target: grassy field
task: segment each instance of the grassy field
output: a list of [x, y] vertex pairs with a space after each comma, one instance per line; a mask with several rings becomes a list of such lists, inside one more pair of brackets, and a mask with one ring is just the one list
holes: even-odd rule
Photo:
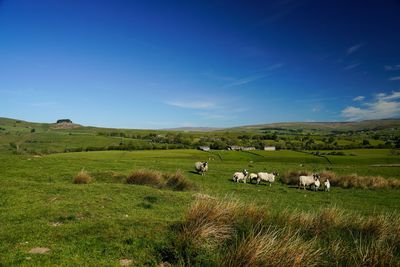
[[[332, 188], [331, 192], [299, 190], [276, 181], [272, 186], [236, 183], [231, 180], [232, 173], [246, 168], [251, 172], [276, 170], [280, 173], [290, 170], [322, 171], [328, 169], [338, 174], [380, 175], [386, 178], [400, 179], [400, 156], [392, 151], [384, 150], [358, 150], [344, 151], [345, 156], [326, 156], [330, 162], [326, 158], [294, 151], [252, 152], [219, 151], [205, 152], [193, 150], [113, 151], [69, 153], [54, 154], [43, 156], [0, 154], [0, 265], [12, 265], [35, 266], [57, 265], [118, 266], [121, 259], [132, 259], [134, 265], [156, 265], [162, 262], [162, 248], [168, 245], [173, 225], [183, 220], [185, 212], [194, 200], [196, 194], [206, 194], [214, 197], [236, 199], [247, 205], [251, 203], [263, 209], [274, 212], [289, 211], [313, 211], [328, 208], [334, 208], [364, 216], [370, 216], [387, 212], [400, 214], [400, 194], [398, 189], [385, 189], [377, 190]], [[181, 170], [186, 177], [196, 185], [196, 189], [182, 192], [137, 185], [129, 185], [125, 183], [126, 176], [134, 170], [149, 169], [170, 172]], [[95, 179], [91, 184], [72, 184], [72, 178], [83, 168]], [[209, 161], [210, 171], [203, 177], [193, 172], [194, 161]], [[35, 247], [46, 247], [52, 250], [46, 254], [30, 254], [29, 250]]]

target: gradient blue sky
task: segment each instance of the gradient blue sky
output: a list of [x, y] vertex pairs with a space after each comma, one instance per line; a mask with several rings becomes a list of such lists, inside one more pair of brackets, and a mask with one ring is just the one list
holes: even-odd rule
[[288, 0], [264, 1], [148, 1], [0, 0], [0, 116], [40, 122], [52, 122], [61, 118], [70, 118], [75, 122], [87, 125], [134, 128], [164, 128], [188, 126], [214, 126], [219, 127], [287, 121], [337, 121], [400, 117], [400, 0], [372, 1], [316, 1]]

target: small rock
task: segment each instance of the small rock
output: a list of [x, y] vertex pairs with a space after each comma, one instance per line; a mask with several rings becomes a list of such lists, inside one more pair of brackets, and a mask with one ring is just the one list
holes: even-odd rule
[[41, 247], [34, 247], [36, 248], [32, 248], [29, 252], [29, 253], [36, 254], [45, 254], [51, 251], [50, 250], [49, 248]]
[[131, 259], [121, 259], [119, 262], [120, 266], [129, 266], [133, 264], [133, 260]]
[[63, 224], [60, 222], [52, 222], [51, 221], [50, 226], [55, 227], [61, 226]]

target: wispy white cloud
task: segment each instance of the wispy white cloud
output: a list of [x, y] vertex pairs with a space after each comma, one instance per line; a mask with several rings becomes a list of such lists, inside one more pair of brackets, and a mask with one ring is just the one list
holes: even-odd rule
[[213, 109], [217, 108], [217, 106], [214, 102], [206, 101], [182, 101], [179, 100], [175, 101], [171, 101], [165, 102], [165, 104], [176, 107], [190, 109]]
[[397, 76], [389, 78], [390, 81], [395, 81], [400, 80], [400, 76]]
[[358, 96], [354, 98], [353, 97], [353, 101], [361, 101], [365, 100], [365, 96]]
[[284, 65], [284, 63], [280, 63], [282, 62], [278, 63], [277, 63], [269, 66], [264, 69], [264, 70], [269, 71], [276, 70], [282, 68]]
[[314, 113], [319, 113], [321, 111], [321, 107], [318, 105], [314, 107], [313, 106], [312, 111]]
[[400, 116], [400, 91], [397, 91], [390, 94], [381, 93], [377, 94], [372, 102], [362, 103], [362, 107], [349, 106], [342, 110], [341, 115], [345, 118], [349, 120], [355, 120], [376, 119], [391, 118]]
[[395, 71], [400, 70], [400, 64], [396, 65], [392, 65], [394, 66], [386, 65], [384, 67], [387, 72], [388, 71]]
[[291, 14], [297, 9], [307, 2], [306, 1], [294, 0], [279, 0], [275, 1], [270, 1], [272, 4], [270, 8], [271, 12], [264, 18], [258, 23], [261, 25], [263, 25], [275, 22], [280, 20]]
[[347, 55], [349, 55], [354, 53], [359, 50], [359, 49], [365, 45], [365, 43], [360, 43], [355, 45], [354, 45], [348, 48], [347, 51]]
[[229, 88], [244, 85], [255, 81], [266, 77], [271, 75], [268, 72], [267, 74], [257, 75], [249, 76], [239, 79], [236, 80], [223, 86], [223, 88]]
[[355, 68], [359, 66], [361, 63], [353, 63], [355, 64], [351, 64], [344, 67], [344, 70], [350, 70]]
[[205, 72], [201, 75], [205, 75], [215, 80], [226, 82], [227, 83], [221, 87], [224, 88], [229, 88], [243, 85], [254, 82], [256, 81], [272, 75], [275, 71], [283, 67], [285, 63], [279, 62], [278, 62], [259, 69], [252, 72], [252, 74], [244, 77], [239, 78], [230, 76], [223, 75], [219, 75], [211, 72]]

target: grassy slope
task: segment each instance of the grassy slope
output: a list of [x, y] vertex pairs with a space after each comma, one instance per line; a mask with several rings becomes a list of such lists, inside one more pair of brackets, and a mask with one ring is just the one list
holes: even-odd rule
[[[171, 150], [169, 151], [146, 151], [124, 152], [117, 151], [56, 154], [40, 157], [0, 154], [1, 169], [0, 176], [0, 250], [0, 265], [89, 265], [93, 266], [117, 264], [119, 259], [132, 258], [137, 265], [157, 264], [160, 260], [154, 250], [165, 241], [167, 231], [173, 223], [180, 220], [185, 209], [192, 201], [194, 192], [178, 192], [156, 189], [145, 186], [126, 185], [119, 174], [127, 174], [134, 169], [148, 168], [166, 171], [182, 170], [199, 188], [197, 192], [218, 196], [232, 196], [248, 203], [253, 202], [272, 210], [292, 209], [311, 210], [318, 208], [335, 206], [347, 210], [356, 211], [362, 214], [372, 214], [376, 212], [400, 212], [400, 196], [398, 190], [370, 190], [333, 188], [331, 193], [297, 190], [276, 182], [271, 188], [264, 185], [238, 184], [231, 181], [231, 174], [246, 167], [249, 171], [276, 170], [283, 172], [290, 169], [322, 170], [328, 167], [339, 173], [350, 173], [355, 172], [365, 175], [379, 175], [400, 179], [400, 173], [396, 167], [374, 167], [370, 165], [377, 164], [400, 163], [400, 156], [391, 156], [388, 150], [362, 150], [348, 151], [355, 156], [329, 156], [332, 166], [325, 159], [308, 154], [290, 151], [281, 151], [269, 152], [259, 151], [255, 153], [223, 151], [209, 153], [192, 150]], [[76, 185], [71, 182], [73, 175], [83, 168], [95, 177], [95, 183], [87, 185]], [[192, 173], [193, 163], [198, 160], [209, 160], [211, 169], [205, 177]], [[53, 251], [48, 255], [29, 255], [26, 251], [35, 246], [49, 247]], [[62, 222], [61, 226], [51, 226], [56, 222]]]
[[357, 122], [295, 122], [277, 123], [267, 124], [251, 125], [233, 128], [229, 130], [257, 131], [272, 128], [297, 129], [313, 130], [324, 131], [330, 131], [334, 130], [341, 131], [348, 131], [350, 130], [355, 131], [366, 130], [381, 129], [400, 128], [400, 119], [387, 119], [383, 120], [368, 120]]

